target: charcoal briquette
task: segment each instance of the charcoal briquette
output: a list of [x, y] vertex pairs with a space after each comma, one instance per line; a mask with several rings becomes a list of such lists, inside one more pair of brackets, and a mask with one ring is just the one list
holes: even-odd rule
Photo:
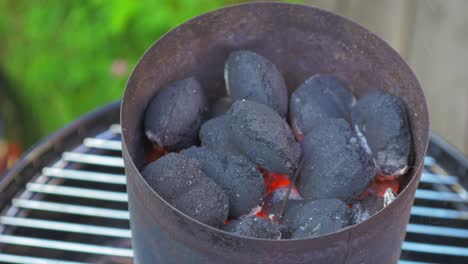
[[226, 127], [229, 137], [229, 139], [236, 148], [253, 162], [269, 171], [284, 174], [291, 174], [294, 169], [298, 168], [302, 154], [300, 145], [295, 139], [293, 132], [285, 120], [280, 117], [277, 113], [267, 106], [262, 104], [246, 100], [241, 100], [233, 103], [227, 114], [227, 120]]
[[166, 155], [146, 166], [142, 171], [142, 175], [150, 186], [162, 197], [169, 202], [201, 181], [203, 177], [207, 177], [203, 171], [200, 163], [197, 159], [189, 158], [180, 154], [174, 153], [170, 153]]
[[227, 218], [229, 209], [229, 202], [228, 197], [224, 191], [212, 180], [203, 172], [201, 163], [196, 159], [192, 158], [176, 153], [170, 153], [146, 166], [142, 171], [142, 175], [147, 182], [159, 195], [176, 208], [202, 222], [215, 226], [219, 226]]
[[214, 152], [204, 147], [192, 147], [181, 152], [185, 156], [196, 159], [200, 162], [202, 169], [206, 174], [210, 178], [222, 188], [229, 197], [229, 218], [237, 218], [250, 212], [255, 207], [259, 206], [262, 202], [265, 196], [265, 191], [263, 177], [254, 164], [246, 158], [239, 155], [232, 154], [228, 152], [226, 153]]
[[256, 238], [267, 239], [279, 239], [283, 238], [288, 232], [287, 227], [276, 222], [263, 218], [255, 216], [246, 216], [237, 220], [233, 220], [228, 223], [221, 228], [222, 230], [233, 233], [238, 235]]
[[218, 117], [211, 119], [207, 121], [201, 126], [199, 134], [201, 145], [208, 148], [213, 151], [220, 152], [225, 153], [223, 152], [239, 153], [235, 146], [231, 142], [227, 133], [226, 124], [227, 119], [226, 114]]
[[241, 50], [232, 52], [227, 59], [225, 67], [225, 78], [228, 94], [235, 100], [246, 99], [267, 105], [279, 113], [285, 119], [288, 109], [288, 94], [286, 85], [283, 76], [274, 64], [264, 57], [254, 52], [245, 50]]
[[302, 135], [307, 135], [320, 120], [324, 118], [340, 118], [350, 120], [351, 106], [355, 103], [355, 98], [350, 90], [341, 82], [335, 77], [331, 75], [326, 75], [318, 74], [309, 78], [294, 91], [291, 96], [289, 108], [289, 119], [291, 124], [295, 130]]
[[304, 204], [299, 202], [293, 203], [289, 203], [286, 208], [285, 213], [282, 219], [284, 224], [288, 227], [291, 233], [291, 238], [309, 238], [318, 236], [337, 231], [347, 226], [351, 223], [352, 215], [352, 210], [343, 202], [337, 199], [323, 199], [319, 200], [315, 200]]
[[376, 165], [382, 175], [391, 176], [398, 176], [404, 174], [408, 167], [409, 159], [412, 146], [411, 132], [409, 126], [408, 115], [405, 104], [400, 98], [380, 90], [375, 90], [360, 98], [352, 110], [352, 120], [354, 128], [361, 137], [362, 143], [368, 146], [368, 150], [371, 152]]
[[172, 205], [184, 213], [201, 222], [216, 227], [221, 226], [228, 217], [229, 209], [229, 200], [228, 196], [215, 182], [208, 178], [204, 178], [201, 182], [188, 189], [188, 190], [180, 195], [173, 201]]
[[162, 88], [157, 95], [152, 98], [147, 107], [145, 112], [144, 123], [145, 134], [150, 141], [168, 151], [178, 151], [197, 143], [198, 135], [198, 131], [201, 124], [203, 114], [206, 110], [206, 99], [199, 82], [193, 77], [174, 82]]
[[370, 157], [359, 143], [357, 137], [353, 132], [349, 124], [344, 119], [323, 119], [317, 126], [313, 127], [313, 132], [304, 137], [301, 143], [304, 154], [304, 159], [297, 185], [299, 191], [305, 200], [313, 200], [327, 198], [337, 198], [347, 202], [357, 198], [367, 187], [375, 176], [375, 170], [374, 165]]

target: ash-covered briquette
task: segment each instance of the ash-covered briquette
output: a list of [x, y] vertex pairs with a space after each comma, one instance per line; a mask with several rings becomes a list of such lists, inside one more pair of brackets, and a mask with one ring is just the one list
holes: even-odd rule
[[221, 229], [225, 231], [244, 236], [257, 238], [268, 239], [277, 239], [286, 238], [288, 234], [288, 230], [287, 227], [278, 223], [264, 218], [250, 215], [252, 216], [246, 216], [239, 219], [230, 221], [228, 224], [224, 225]]
[[232, 98], [230, 97], [223, 97], [219, 99], [211, 106], [209, 113], [209, 117], [212, 118], [218, 117], [223, 115], [228, 111], [231, 106], [233, 102]]
[[351, 223], [352, 215], [352, 211], [348, 206], [338, 199], [322, 199], [304, 203], [298, 202], [292, 203], [288, 203], [283, 219], [283, 223], [290, 229], [291, 234], [291, 238], [309, 238], [337, 231], [347, 226]]
[[181, 152], [185, 156], [196, 159], [201, 163], [202, 169], [207, 175], [210, 178], [222, 188], [229, 197], [229, 214], [230, 218], [237, 218], [248, 213], [254, 208], [261, 204], [265, 196], [265, 191], [263, 177], [254, 164], [246, 158], [235, 154], [227, 153], [214, 152], [204, 147], [192, 147]]
[[202, 166], [198, 160], [175, 153], [170, 153], [146, 166], [142, 171], [142, 175], [147, 182], [159, 195], [176, 208], [202, 222], [214, 226], [219, 226], [227, 218], [229, 209], [229, 202], [228, 197], [222, 189], [202, 171]]
[[299, 191], [305, 200], [313, 200], [327, 198], [337, 198], [344, 201], [350, 201], [358, 197], [367, 187], [375, 176], [375, 168], [370, 156], [365, 151], [359, 143], [358, 139], [347, 122], [342, 119], [322, 119], [318, 125], [313, 128], [313, 133], [308, 134], [301, 143], [304, 154], [304, 159], [297, 185]]
[[174, 153], [170, 153], [166, 155], [146, 166], [142, 171], [142, 175], [150, 186], [161, 196], [167, 201], [171, 201], [184, 192], [195, 185], [201, 182], [202, 178], [207, 177], [203, 171], [200, 163], [197, 159], [189, 158], [180, 154]]
[[230, 141], [229, 136], [227, 132], [226, 125], [227, 119], [226, 114], [218, 117], [211, 119], [207, 121], [201, 126], [199, 134], [201, 145], [213, 151], [223, 153], [228, 152], [236, 154], [240, 153]]
[[408, 167], [409, 158], [412, 146], [411, 132], [409, 125], [408, 116], [405, 104], [400, 98], [380, 90], [376, 90], [360, 98], [352, 110], [352, 120], [354, 128], [360, 137], [363, 144], [368, 146], [368, 150], [371, 152], [376, 165], [381, 174], [389, 176], [398, 176], [404, 174]]
[[320, 120], [324, 118], [340, 118], [350, 120], [351, 107], [356, 100], [351, 91], [335, 77], [331, 75], [326, 75], [318, 74], [309, 78], [294, 91], [291, 96], [289, 108], [289, 120], [295, 131], [303, 135], [307, 135]]
[[174, 200], [172, 205], [181, 211], [195, 219], [203, 223], [216, 227], [221, 226], [228, 217], [229, 209], [229, 197], [215, 182], [208, 178], [204, 178], [199, 184], [195, 185], [180, 195]]
[[244, 99], [253, 101], [267, 105], [276, 111], [284, 118], [286, 118], [288, 107], [288, 94], [286, 85], [282, 75], [274, 64], [264, 57], [252, 51], [241, 50], [232, 52], [227, 59], [225, 66], [225, 78], [228, 94], [235, 100], [239, 100]]
[[302, 154], [300, 145], [295, 139], [293, 132], [285, 120], [280, 117], [277, 113], [267, 106], [262, 104], [246, 100], [241, 100], [233, 103], [227, 114], [227, 119], [226, 128], [232, 144], [243, 154], [256, 164], [270, 171], [283, 174], [291, 174], [294, 169], [298, 168]]
[[194, 77], [189, 78], [177, 81], [162, 88], [156, 96], [152, 98], [147, 107], [145, 112], [144, 123], [145, 134], [150, 141], [168, 151], [178, 151], [188, 147], [197, 143], [198, 135], [198, 130], [201, 124], [203, 114], [206, 110], [206, 98], [200, 85]]

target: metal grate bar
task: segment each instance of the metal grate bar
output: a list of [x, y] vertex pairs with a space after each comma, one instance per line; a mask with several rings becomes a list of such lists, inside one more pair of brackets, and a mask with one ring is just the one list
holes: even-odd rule
[[56, 185], [51, 185], [35, 183], [29, 183], [25, 186], [27, 190], [32, 192], [43, 193], [65, 196], [77, 197], [91, 199], [104, 200], [118, 202], [128, 202], [128, 197], [126, 193], [117, 192], [109, 191], [104, 191], [85, 188], [73, 187], [62, 186]]
[[449, 219], [453, 219], [468, 220], [468, 212], [449, 209], [444, 209], [429, 207], [417, 206], [413, 206], [411, 211], [411, 215], [421, 216], [428, 217], [432, 217]]
[[439, 236], [454, 237], [466, 239], [468, 239], [468, 229], [454, 228], [449, 227], [433, 226], [429, 225], [413, 224], [409, 223], [407, 227], [407, 232], [414, 233], [423, 234], [427, 234]]
[[425, 243], [411, 242], [405, 242], [407, 241], [403, 242], [402, 249], [408, 251], [413, 251], [422, 253], [433, 254], [450, 255], [455, 256], [468, 257], [468, 251], [466, 248], [453, 246], [439, 245]]
[[0, 242], [2, 243], [18, 245], [44, 248], [60, 250], [94, 254], [107, 255], [117, 256], [124, 257], [133, 257], [133, 251], [130, 249], [110, 247], [79, 243], [55, 240], [34, 238], [18, 236], [4, 235], [0, 235]]
[[119, 157], [105, 156], [104, 155], [88, 154], [72, 152], [64, 152], [62, 156], [63, 160], [71, 162], [83, 163], [88, 164], [99, 165], [103, 166], [118, 167], [124, 168], [124, 166], [123, 159]]
[[439, 175], [427, 172], [423, 172], [421, 178], [420, 182], [428, 183], [443, 184], [452, 185], [458, 183], [458, 178], [454, 176]]
[[431, 200], [447, 202], [468, 202], [468, 200], [462, 197], [456, 193], [450, 192], [435, 191], [429, 190], [418, 189], [416, 192], [415, 197], [419, 199]]
[[111, 140], [95, 138], [85, 138], [83, 142], [84, 146], [85, 146], [89, 148], [93, 148], [109, 150], [121, 151], [122, 150], [121, 141], [117, 140]]
[[122, 132], [122, 130], [120, 124], [114, 124], [110, 126], [109, 131], [110, 131], [115, 134], [121, 134]]
[[69, 179], [86, 181], [107, 183], [112, 184], [119, 184], [123, 185], [126, 184], [126, 179], [125, 175], [117, 174], [104, 173], [88, 171], [83, 171], [57, 168], [53, 168], [45, 167], [42, 172], [45, 176], [61, 178]]
[[7, 217], [3, 216], [5, 217], [0, 217], [0, 223], [4, 225], [25, 227], [28, 228], [33, 228], [59, 231], [77, 233], [105, 236], [127, 238], [131, 238], [131, 233], [129, 229], [114, 228], [108, 227], [103, 227], [94, 225], [80, 224], [69, 223], [58, 221], [45, 220], [37, 219], [32, 219], [17, 217]]
[[437, 163], [436, 162], [434, 158], [429, 156], [426, 156], [424, 159], [424, 166], [429, 166], [427, 167], [433, 166]]
[[425, 262], [413, 261], [405, 260], [401, 260], [397, 263], [400, 264], [432, 264], [434, 263]]
[[13, 205], [20, 208], [24, 208], [28, 209], [48, 211], [70, 214], [85, 215], [98, 217], [118, 219], [125, 220], [129, 220], [129, 212], [124, 210], [119, 210], [77, 205], [73, 205], [60, 203], [39, 201], [32, 200], [18, 199], [13, 199]]
[[66, 261], [62, 260], [58, 260], [46, 258], [30, 257], [16, 255], [0, 253], [0, 262], [12, 263], [19, 264], [26, 264], [24, 263], [31, 264], [87, 264], [83, 262]]

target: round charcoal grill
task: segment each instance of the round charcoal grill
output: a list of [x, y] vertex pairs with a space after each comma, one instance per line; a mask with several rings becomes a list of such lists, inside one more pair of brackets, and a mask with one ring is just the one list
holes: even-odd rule
[[[121, 139], [119, 122], [119, 103], [115, 102], [86, 116], [41, 142], [19, 161], [13, 169], [0, 180], [0, 263], [132, 263], [131, 234], [129, 228], [129, 219], [123, 162], [121, 155]], [[468, 263], [468, 194], [464, 186], [468, 186], [468, 161], [460, 154], [438, 137], [433, 134], [425, 162], [425, 169], [416, 196], [401, 257], [400, 263]]]

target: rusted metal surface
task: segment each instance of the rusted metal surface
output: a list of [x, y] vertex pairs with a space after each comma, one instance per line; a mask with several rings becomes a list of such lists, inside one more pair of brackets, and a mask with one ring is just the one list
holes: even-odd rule
[[[121, 114], [123, 137], [123, 152], [127, 175], [133, 244], [136, 263], [397, 263], [415, 192], [422, 170], [422, 165], [428, 142], [428, 118], [424, 95], [412, 71], [399, 55], [379, 38], [353, 22], [333, 14], [310, 7], [280, 3], [250, 3], [217, 10], [188, 21], [167, 34], [155, 43], [145, 54], [138, 64], [129, 80], [122, 103]], [[333, 73], [349, 86], [358, 97], [369, 90], [379, 88], [401, 97], [407, 103], [414, 142], [415, 154], [405, 187], [396, 200], [380, 212], [363, 222], [334, 233], [310, 239], [290, 240], [263, 240], [237, 236], [200, 223], [183, 214], [166, 202], [148, 186], [139, 172], [144, 164], [144, 152], [143, 115], [146, 105], [159, 88], [168, 83], [192, 75], [196, 76], [212, 100], [224, 94], [223, 65], [230, 51], [248, 48], [266, 57], [276, 64], [284, 76], [290, 92], [307, 78], [317, 73]]]

